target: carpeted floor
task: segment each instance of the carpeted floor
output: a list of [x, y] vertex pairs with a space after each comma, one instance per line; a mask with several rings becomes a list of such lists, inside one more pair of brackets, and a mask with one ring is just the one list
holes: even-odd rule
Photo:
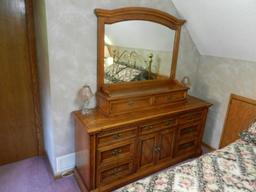
[[73, 176], [69, 176], [61, 179], [55, 180], [54, 179], [50, 170], [48, 163], [44, 157], [36, 157], [6, 165], [0, 166], [0, 192], [80, 192], [79, 188]]
[[[0, 192], [80, 192], [79, 188], [73, 176], [69, 176], [61, 179], [55, 180], [52, 175], [49, 165], [44, 157], [36, 157], [10, 164], [5, 165], [0, 167]], [[206, 147], [202, 147], [204, 154], [210, 151]]]

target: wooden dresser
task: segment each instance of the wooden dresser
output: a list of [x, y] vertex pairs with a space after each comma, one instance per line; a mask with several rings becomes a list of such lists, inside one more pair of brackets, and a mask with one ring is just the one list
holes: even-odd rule
[[[196, 98], [188, 96], [187, 92], [190, 86], [181, 83], [175, 79], [181, 28], [185, 21], [158, 10], [139, 7], [131, 7], [112, 10], [95, 9], [98, 20], [98, 58], [97, 91], [96, 95], [97, 101], [97, 108], [89, 114], [83, 116], [80, 111], [73, 112], [75, 127], [76, 157], [76, 175], [81, 186], [87, 191], [110, 191], [142, 177], [146, 176], [181, 161], [201, 154], [201, 142], [208, 110], [210, 104]], [[147, 46], [141, 51], [131, 47], [125, 50], [114, 51], [105, 40], [105, 36], [111, 37], [111, 33], [104, 33], [115, 29], [120, 23], [128, 30], [140, 23], [141, 27], [135, 29], [134, 35], [118, 33], [120, 39], [129, 39], [133, 44], [140, 42], [142, 48], [148, 41], [161, 42], [170, 42], [172, 49], [159, 53], [160, 49], [154, 45], [151, 51]], [[152, 37], [144, 39], [145, 30], [150, 26], [150, 32], [157, 31]], [[144, 58], [140, 53], [150, 51], [149, 58]], [[112, 56], [112, 64], [107, 63], [108, 55]], [[150, 25], [140, 30], [138, 29], [150, 23]], [[168, 30], [168, 36], [162, 38]], [[134, 74], [140, 74], [135, 79]], [[164, 62], [167, 56], [169, 61]], [[123, 31], [119, 27], [117, 31]], [[123, 52], [118, 56], [119, 51]], [[161, 56], [164, 52], [166, 56]], [[133, 23], [140, 21], [135, 25]], [[159, 70], [155, 70], [157, 66]]]
[[140, 112], [135, 112], [113, 117], [109, 117], [105, 116], [97, 109], [87, 116], [82, 115], [79, 111], [73, 113], [75, 121], [76, 160], [76, 170], [88, 190], [97, 189], [99, 191], [110, 191], [132, 181], [145, 176], [191, 157], [199, 156], [201, 153], [201, 142], [207, 114], [210, 104], [193, 97], [188, 97], [187, 101], [179, 106], [162, 108]]

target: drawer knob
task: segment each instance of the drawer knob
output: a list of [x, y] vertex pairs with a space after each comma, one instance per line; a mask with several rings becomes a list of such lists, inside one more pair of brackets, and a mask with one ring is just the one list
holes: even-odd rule
[[121, 149], [114, 149], [112, 152], [112, 156], [116, 156], [120, 154], [122, 151]]
[[111, 137], [114, 139], [120, 139], [121, 138], [121, 134], [119, 133], [115, 134]]

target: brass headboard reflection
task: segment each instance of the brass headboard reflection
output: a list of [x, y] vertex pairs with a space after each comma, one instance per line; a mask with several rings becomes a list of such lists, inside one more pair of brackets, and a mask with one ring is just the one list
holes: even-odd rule
[[[117, 47], [107, 45], [108, 49], [109, 49], [110, 55], [113, 59], [113, 64], [109, 66], [105, 65], [105, 80], [109, 82], [115, 83], [116, 82], [148, 80], [156, 78], [156, 75], [152, 71], [153, 53], [149, 52], [149, 50], [136, 49]], [[159, 68], [154, 71], [158, 72]], [[138, 53], [138, 52], [142, 52], [143, 54]]]

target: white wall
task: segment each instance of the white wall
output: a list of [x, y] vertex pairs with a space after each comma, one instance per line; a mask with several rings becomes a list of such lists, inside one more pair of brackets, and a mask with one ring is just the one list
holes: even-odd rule
[[175, 31], [163, 25], [156, 23], [148, 21], [126, 21], [124, 22], [120, 22], [108, 25], [105, 26], [105, 33], [110, 40], [112, 41], [112, 45], [120, 46], [121, 47], [134, 48], [161, 51], [169, 51], [169, 52], [173, 50], [174, 39], [175, 35]]
[[52, 169], [55, 170], [56, 168], [56, 155], [55, 151], [54, 134], [53, 119], [52, 112], [50, 82], [50, 74], [49, 67], [48, 52], [47, 29], [45, 6], [44, 0], [38, 0], [34, 2], [34, 6], [35, 28], [36, 42], [37, 58], [37, 62], [39, 74], [40, 97], [41, 103], [41, 111], [42, 117], [41, 115], [43, 129], [44, 143], [45, 150], [51, 163]]
[[[49, 156], [53, 151], [55, 159], [50, 158], [52, 165], [56, 164], [56, 159], [74, 152], [74, 130], [70, 113], [74, 110], [79, 109], [75, 101], [77, 91], [85, 82], [91, 86], [94, 92], [96, 89], [97, 35], [97, 21], [94, 12], [94, 8], [115, 8], [129, 6], [141, 6], [154, 8], [177, 15], [176, 11], [170, 0], [123, 0], [119, 1], [107, 0], [45, 0], [46, 4], [47, 31], [48, 39], [49, 65], [49, 77], [43, 76], [49, 79], [43, 82], [49, 81], [47, 88], [43, 89], [43, 95], [47, 96], [50, 101], [44, 102], [50, 104], [51, 113], [46, 110], [44, 111], [45, 119], [53, 119], [51, 124], [44, 124], [46, 138], [50, 140], [52, 151], [47, 152]], [[182, 33], [180, 58], [177, 72], [177, 76], [180, 80], [184, 75], [190, 75], [193, 84], [196, 78], [197, 65], [199, 61], [199, 54], [185, 29]], [[53, 165], [54, 173], [57, 174], [58, 170]], [[40, 70], [44, 71], [46, 69], [42, 68]], [[193, 95], [193, 90], [190, 91]]]
[[256, 61], [256, 38], [254, 38], [256, 33], [256, 0], [182, 0], [172, 0], [178, 10], [183, 17], [188, 20], [187, 26], [192, 38], [202, 55], [219, 56], [217, 57], [233, 58], [252, 61]]
[[198, 68], [197, 79], [195, 86], [195, 95], [212, 103], [213, 105], [210, 110], [208, 117], [206, 128], [204, 136], [204, 141], [211, 146], [218, 148], [224, 122], [229, 100], [230, 94], [233, 93], [247, 97], [251, 98], [256, 99], [256, 62], [251, 62], [247, 61], [224, 58], [208, 56], [200, 56], [200, 64]]

